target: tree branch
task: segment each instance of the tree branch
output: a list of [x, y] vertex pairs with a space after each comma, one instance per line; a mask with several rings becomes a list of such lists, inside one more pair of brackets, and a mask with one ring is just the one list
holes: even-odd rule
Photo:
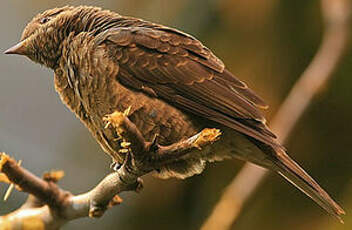
[[47, 230], [58, 229], [63, 225], [71, 220], [83, 217], [101, 217], [107, 209], [122, 202], [118, 194], [124, 191], [140, 191], [143, 186], [140, 177], [152, 171], [157, 169], [164, 164], [179, 160], [184, 155], [196, 151], [218, 140], [221, 133], [216, 129], [205, 129], [196, 135], [169, 146], [161, 146], [157, 144], [157, 139], [152, 142], [146, 142], [141, 134], [134, 124], [127, 117], [128, 111], [123, 112], [115, 112], [109, 115], [104, 118], [108, 125], [112, 125], [123, 140], [122, 144], [124, 148], [125, 158], [123, 163], [116, 171], [109, 174], [94, 188], [86, 193], [78, 195], [72, 195], [71, 193], [60, 188], [55, 184], [60, 176], [54, 173], [47, 174], [41, 179], [22, 167], [18, 165], [16, 161], [5, 154], [1, 154], [0, 171], [7, 177], [2, 176], [1, 181], [14, 183], [19, 189], [30, 194], [26, 202], [17, 210], [5, 216], [0, 217], [0, 226], [6, 229], [19, 229], [23, 230], [30, 229], [43, 229]]
[[[332, 76], [333, 71], [337, 68], [338, 64], [346, 49], [350, 30], [351, 4], [349, 0], [321, 0], [322, 13], [325, 24], [325, 30], [320, 48], [310, 64], [293, 87], [285, 100], [282, 104], [278, 112], [272, 121], [272, 129], [278, 136], [279, 141], [283, 143], [286, 141], [294, 126], [312, 101], [314, 96], [324, 87]], [[229, 229], [238, 216], [245, 202], [250, 198], [267, 174], [267, 170], [256, 166], [250, 163], [246, 163], [244, 167], [227, 187], [222, 196], [201, 228], [203, 230], [209, 230], [213, 229], [224, 230]]]

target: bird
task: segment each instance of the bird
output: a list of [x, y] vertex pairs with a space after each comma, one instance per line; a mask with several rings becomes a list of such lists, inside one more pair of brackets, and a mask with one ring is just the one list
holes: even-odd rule
[[128, 16], [123, 16], [117, 13], [94, 6], [65, 6], [44, 11], [33, 18], [24, 29], [20, 42], [6, 51], [5, 54], [16, 54], [26, 56], [33, 61], [53, 70], [55, 88], [64, 104], [72, 111], [89, 130], [104, 151], [117, 163], [122, 163], [126, 156], [122, 151], [116, 131], [111, 127], [106, 127], [103, 117], [114, 112], [129, 110], [128, 117], [147, 141], [152, 141], [157, 134], [159, 145], [169, 145], [194, 135], [205, 128], [219, 128], [222, 133], [221, 138], [206, 150], [198, 152], [161, 167], [154, 173], [161, 178], [186, 178], [202, 172], [207, 162], [219, 161], [234, 158], [250, 162], [278, 173], [313, 200], [330, 214], [340, 220], [344, 210], [329, 196], [327, 192], [292, 159], [288, 155], [286, 150], [277, 140], [276, 136], [268, 127], [262, 111], [269, 106], [252, 90], [246, 84], [231, 73], [213, 52], [194, 37], [177, 29]]

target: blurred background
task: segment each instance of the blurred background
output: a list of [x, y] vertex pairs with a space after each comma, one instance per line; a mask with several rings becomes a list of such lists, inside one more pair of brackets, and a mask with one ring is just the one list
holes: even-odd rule
[[[195, 36], [202, 41], [218, 55], [233, 73], [246, 82], [272, 106], [265, 114], [270, 120], [294, 83], [310, 62], [321, 42], [323, 26], [319, 1], [249, 0], [117, 0], [74, 1], [2, 0], [0, 10], [0, 26], [1, 30], [0, 49], [4, 50], [17, 42], [27, 22], [38, 13], [57, 6], [86, 4], [100, 6], [127, 15], [138, 17], [178, 28]], [[271, 174], [248, 202], [232, 228], [237, 230], [266, 229], [306, 230], [311, 229], [352, 229], [352, 223], [352, 88], [352, 48], [350, 44], [344, 57], [328, 86], [316, 98], [292, 132], [286, 146], [291, 154], [346, 210], [345, 225], [341, 225], [300, 192], [277, 175]], [[23, 57], [0, 55], [0, 150], [22, 160], [24, 167], [39, 175], [50, 169], [63, 169], [67, 176], [60, 182], [61, 186], [76, 194], [89, 190], [109, 172], [110, 159], [100, 148], [85, 128], [61, 102], [53, 87], [53, 73]], [[85, 218], [71, 222], [62, 229], [199, 229], [226, 186], [241, 168], [243, 162], [233, 160], [209, 165], [203, 174], [184, 180], [159, 180], [149, 176], [144, 177], [145, 188], [141, 194], [129, 193], [121, 194], [125, 202], [109, 211], [100, 219]], [[19, 207], [27, 196], [17, 191], [12, 194], [7, 202], [0, 201], [0, 215], [5, 214]], [[0, 196], [5, 193], [7, 185], [0, 185]]]

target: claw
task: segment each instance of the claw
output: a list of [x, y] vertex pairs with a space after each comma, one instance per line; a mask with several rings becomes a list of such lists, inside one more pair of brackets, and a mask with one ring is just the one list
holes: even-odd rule
[[104, 127], [104, 129], [107, 129], [111, 124], [110, 120], [109, 122], [108, 120], [106, 124]]
[[90, 209], [89, 212], [89, 217], [92, 218], [98, 218], [102, 216], [104, 214], [105, 210], [106, 209], [102, 209], [97, 207], [94, 207]]
[[117, 162], [113, 161], [110, 165], [110, 168], [115, 171], [118, 171], [121, 167], [122, 165]]
[[155, 135], [152, 141], [151, 140], [150, 150], [154, 152], [156, 152], [156, 149], [157, 151], [159, 147], [158, 144], [159, 134], [155, 134]]
[[119, 150], [119, 153], [125, 154], [129, 152], [129, 149], [123, 148]]
[[120, 146], [123, 148], [128, 148], [131, 144], [132, 143], [128, 142], [122, 141], [124, 142], [121, 142]]
[[123, 113], [124, 116], [128, 116], [130, 112], [131, 108], [131, 106], [129, 106]]
[[144, 185], [143, 184], [143, 180], [141, 178], [137, 178], [135, 190], [135, 192], [140, 193], [143, 189]]

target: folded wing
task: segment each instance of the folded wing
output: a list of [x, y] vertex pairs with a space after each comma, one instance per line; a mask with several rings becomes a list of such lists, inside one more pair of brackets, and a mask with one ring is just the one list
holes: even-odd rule
[[147, 25], [134, 27], [112, 28], [98, 35], [96, 39], [98, 45], [105, 45], [109, 56], [119, 65], [120, 71], [116, 78], [119, 82], [132, 89], [144, 92], [149, 95], [157, 97], [181, 109], [225, 125], [269, 145], [278, 145], [275, 140], [275, 135], [271, 133], [265, 124], [265, 119], [259, 109], [268, 107], [260, 98], [241, 81], [224, 68], [224, 64], [207, 48], [194, 38], [177, 30], [153, 24]]

